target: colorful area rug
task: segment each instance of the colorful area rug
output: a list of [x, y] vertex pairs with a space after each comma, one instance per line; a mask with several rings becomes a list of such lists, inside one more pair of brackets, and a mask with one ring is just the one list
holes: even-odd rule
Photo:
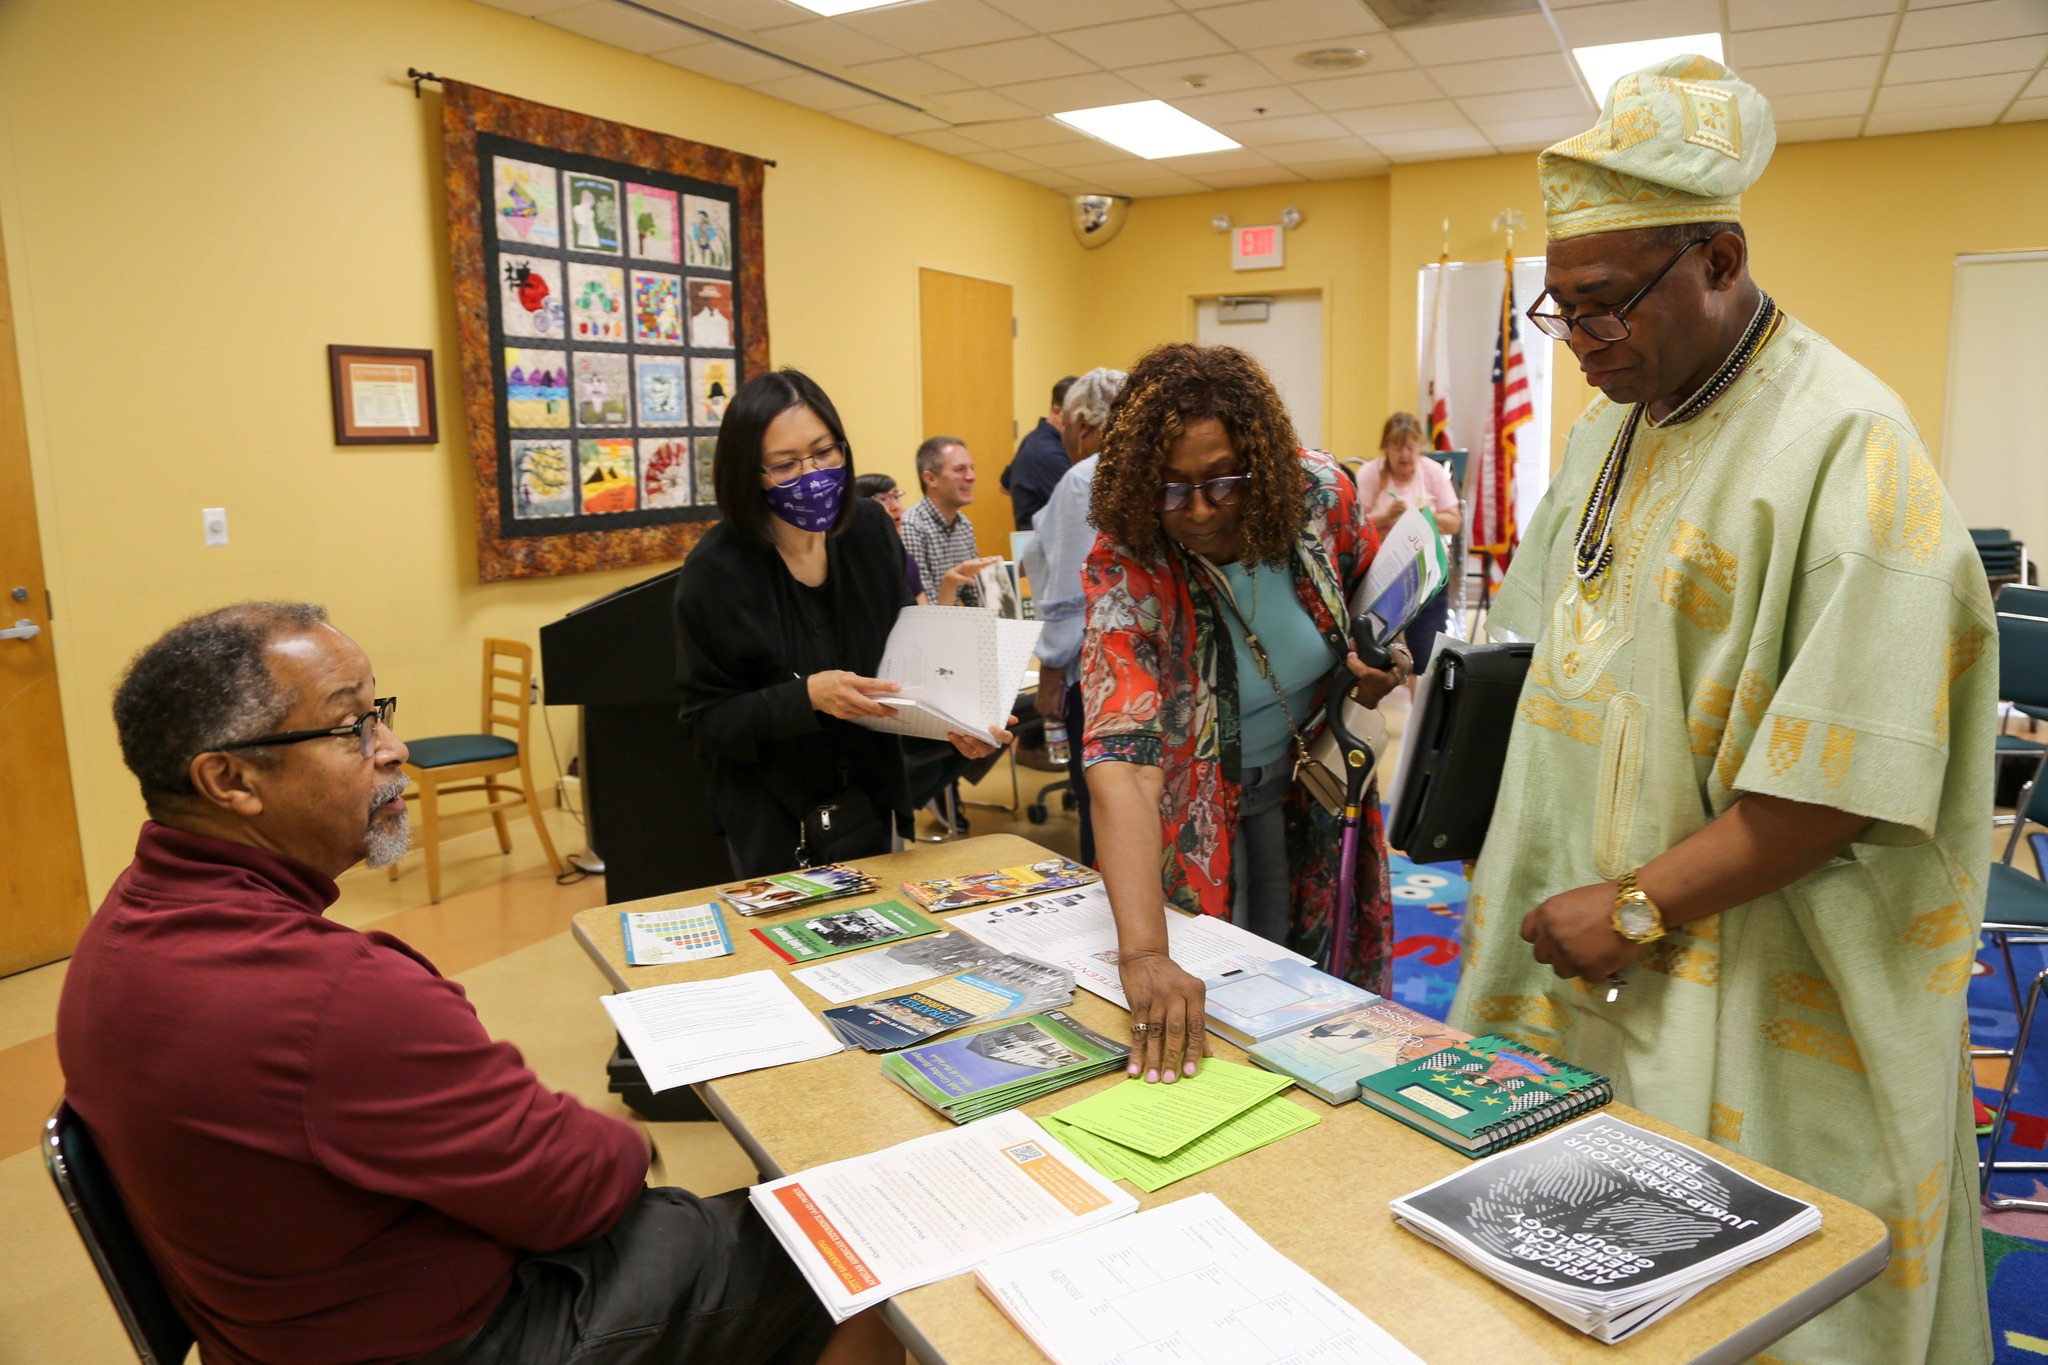
[[[1441, 1020], [1448, 1013], [1460, 970], [1460, 925], [1469, 889], [1460, 864], [1415, 864], [1395, 853], [1390, 857], [1390, 878], [1395, 907], [1393, 997], [1416, 1010]], [[2048, 1211], [1985, 1212], [1984, 1239], [1996, 1365], [2048, 1365]], [[2048, 1161], [2048, 1018], [2043, 1018], [2032, 1039], [2002, 1140], [2002, 1159]], [[1980, 1046], [2011, 1047], [2018, 1027], [2011, 992], [1995, 953], [1981, 952], [1969, 993], [1971, 1036]], [[2048, 1200], [2048, 1172], [2000, 1175], [1995, 1193]], [[2022, 989], [2048, 964], [2048, 948], [2022, 946], [2013, 951]], [[1977, 1094], [1991, 1109], [1997, 1105], [1997, 1089], [1980, 1087]], [[2048, 836], [2034, 836], [2041, 845], [2048, 846]]]

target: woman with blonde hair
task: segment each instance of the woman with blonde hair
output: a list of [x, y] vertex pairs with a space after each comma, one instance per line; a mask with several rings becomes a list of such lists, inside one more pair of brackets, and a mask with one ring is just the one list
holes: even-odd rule
[[[1456, 534], [1462, 523], [1459, 499], [1448, 470], [1440, 461], [1424, 454], [1424, 430], [1416, 415], [1396, 411], [1385, 421], [1380, 442], [1381, 458], [1364, 466], [1358, 474], [1359, 504], [1381, 537], [1411, 508], [1427, 507], [1435, 517], [1438, 530], [1448, 537]], [[1426, 666], [1437, 636], [1444, 632], [1449, 620], [1448, 599], [1443, 589], [1425, 603], [1406, 629], [1403, 638], [1418, 666]], [[1458, 572], [1461, 566], [1451, 565], [1451, 572]]]

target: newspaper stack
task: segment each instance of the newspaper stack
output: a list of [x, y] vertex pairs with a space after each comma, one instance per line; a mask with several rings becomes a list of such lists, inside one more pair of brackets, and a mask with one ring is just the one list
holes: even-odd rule
[[1666, 1315], [1703, 1289], [1807, 1236], [1821, 1226], [1821, 1213], [1812, 1205], [1763, 1186], [1694, 1148], [1614, 1118], [1598, 1115], [1480, 1161], [1391, 1205], [1398, 1223], [1577, 1328], [1610, 1345]]

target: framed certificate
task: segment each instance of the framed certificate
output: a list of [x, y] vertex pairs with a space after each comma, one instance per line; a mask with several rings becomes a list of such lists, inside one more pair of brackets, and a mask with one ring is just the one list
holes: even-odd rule
[[434, 444], [438, 441], [432, 350], [361, 346], [328, 346], [335, 441], [336, 445]]

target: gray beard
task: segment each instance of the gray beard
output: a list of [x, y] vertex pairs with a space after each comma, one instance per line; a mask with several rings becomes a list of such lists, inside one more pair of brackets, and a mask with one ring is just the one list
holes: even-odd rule
[[403, 793], [408, 782], [401, 780], [373, 794], [371, 806], [372, 815], [366, 831], [366, 865], [373, 869], [388, 867], [398, 862], [409, 849], [409, 811], [402, 809], [389, 819], [381, 818], [374, 813], [386, 802]]

